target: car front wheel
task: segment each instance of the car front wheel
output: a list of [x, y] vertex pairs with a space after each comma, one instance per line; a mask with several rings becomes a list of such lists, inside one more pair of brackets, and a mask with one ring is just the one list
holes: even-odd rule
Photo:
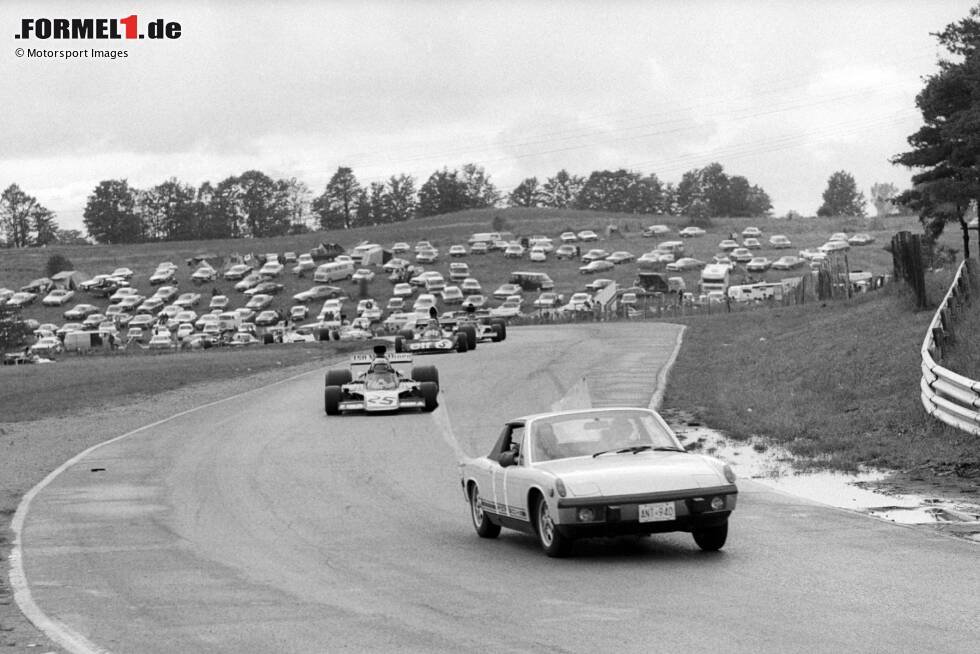
[[696, 529], [691, 533], [697, 545], [704, 551], [715, 551], [719, 550], [724, 546], [727, 539], [728, 525], [727, 521], [719, 526], [702, 529]]
[[480, 505], [479, 490], [475, 483], [471, 488], [469, 494], [472, 521], [476, 532], [481, 538], [496, 538], [500, 533], [501, 527], [490, 520]]
[[542, 548], [547, 556], [558, 558], [565, 557], [570, 554], [572, 546], [572, 540], [562, 535], [553, 520], [547, 503], [543, 498], [539, 498], [534, 511], [536, 531]]
[[339, 415], [340, 411], [339, 407], [341, 396], [341, 388], [337, 386], [326, 386], [324, 393], [325, 413], [328, 415]]

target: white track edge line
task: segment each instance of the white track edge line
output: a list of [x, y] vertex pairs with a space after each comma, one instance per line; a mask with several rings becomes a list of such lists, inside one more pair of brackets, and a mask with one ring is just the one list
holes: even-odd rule
[[29, 621], [53, 641], [73, 654], [110, 654], [110, 650], [99, 647], [63, 623], [46, 615], [34, 601], [30, 591], [23, 565], [23, 554], [21, 545], [23, 528], [30, 505], [34, 497], [66, 470], [97, 449], [191, 413], [233, 400], [258, 391], [316, 373], [317, 369], [311, 370], [189, 409], [135, 429], [92, 446], [64, 462], [24, 495], [16, 510], [11, 523], [14, 539], [10, 557], [9, 577], [16, 604]]

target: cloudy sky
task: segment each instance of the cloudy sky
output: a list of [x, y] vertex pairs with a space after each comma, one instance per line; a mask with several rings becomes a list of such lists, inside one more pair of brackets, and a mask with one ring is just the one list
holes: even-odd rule
[[[526, 177], [547, 178], [562, 168], [584, 176], [594, 170], [626, 168], [676, 183], [685, 171], [718, 161], [730, 175], [742, 175], [769, 192], [776, 213], [815, 213], [832, 172], [848, 170], [866, 195], [876, 181], [907, 187], [910, 173], [889, 163], [920, 123], [913, 99], [943, 53], [931, 34], [964, 17], [977, 0], [837, 1], [814, 3], [768, 0], [723, 1], [576, 0], [296, 2], [223, 1], [25, 2], [6, 0], [0, 6], [0, 101], [0, 188], [15, 183], [57, 214], [60, 227], [81, 229], [85, 198], [101, 180], [123, 178], [141, 189], [173, 177], [196, 186], [257, 168], [275, 178], [296, 177], [318, 194], [338, 166], [350, 166], [362, 184], [405, 172], [423, 183], [435, 170], [474, 162], [484, 167], [497, 187], [507, 193]], [[141, 28], [156, 17], [181, 23], [182, 37], [166, 41], [15, 40], [23, 18], [119, 18], [138, 14]], [[126, 50], [127, 57], [114, 59], [16, 57], [16, 48]]]

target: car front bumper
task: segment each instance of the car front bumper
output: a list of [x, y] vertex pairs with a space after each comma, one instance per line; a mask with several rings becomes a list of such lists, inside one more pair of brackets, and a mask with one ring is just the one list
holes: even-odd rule
[[[573, 538], [688, 531], [723, 525], [736, 507], [737, 488], [733, 485], [668, 493], [657, 493], [641, 496], [561, 499], [558, 503], [558, 522], [557, 527], [562, 534]], [[673, 506], [673, 518], [640, 522], [640, 505], [669, 504]], [[718, 509], [711, 509], [712, 498], [722, 498], [724, 505]], [[582, 520], [581, 509], [591, 509], [592, 519]]]

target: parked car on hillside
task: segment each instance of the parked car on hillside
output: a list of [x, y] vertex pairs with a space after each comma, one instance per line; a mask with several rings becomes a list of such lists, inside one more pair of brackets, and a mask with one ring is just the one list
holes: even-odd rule
[[556, 249], [554, 254], [556, 259], [562, 260], [563, 259], [574, 259], [576, 255], [576, 246], [567, 243], [561, 245]]
[[468, 253], [466, 247], [463, 245], [458, 244], [450, 246], [449, 251], [449, 257], [465, 257]]
[[253, 272], [253, 269], [249, 266], [245, 264], [234, 264], [227, 269], [223, 274], [224, 279], [228, 281], [239, 281], [245, 278], [249, 274]]
[[752, 237], [748, 237], [743, 239], [743, 247], [750, 249], [761, 249], [762, 245], [758, 238]]
[[743, 247], [739, 247], [732, 250], [729, 255], [732, 261], [740, 263], [746, 263], [752, 259], [754, 255], [752, 254], [751, 250]]
[[598, 235], [592, 230], [582, 230], [577, 233], [578, 240], [585, 242], [594, 241], [598, 241], [599, 239]]
[[792, 244], [789, 238], [784, 235], [778, 234], [771, 236], [768, 240], [769, 244], [772, 248], [779, 249], [783, 249], [792, 247]]
[[627, 251], [615, 251], [606, 258], [606, 260], [611, 262], [616, 265], [631, 262], [635, 260], [635, 256], [631, 253]]
[[47, 294], [41, 301], [42, 305], [47, 306], [62, 306], [72, 300], [75, 294], [73, 290], [57, 288]]
[[610, 270], [615, 267], [613, 263], [605, 260], [596, 260], [579, 267], [580, 274], [593, 274]]
[[730, 239], [723, 239], [718, 245], [718, 249], [722, 251], [730, 251], [740, 247], [737, 241]]
[[746, 269], [750, 272], [764, 272], [770, 268], [772, 262], [766, 257], [753, 257], [746, 265]]
[[695, 258], [689, 257], [683, 257], [673, 262], [667, 263], [664, 268], [669, 271], [676, 271], [699, 270], [705, 266], [705, 262]]
[[678, 232], [679, 236], [688, 238], [704, 236], [707, 232], [702, 228], [695, 226], [687, 226]]
[[65, 311], [63, 314], [64, 319], [70, 321], [81, 321], [91, 315], [99, 312], [99, 308], [93, 305], [85, 303], [80, 303]]
[[523, 293], [523, 289], [519, 284], [511, 283], [506, 283], [499, 286], [493, 293], [494, 298], [504, 299], [512, 295], [519, 295]]
[[643, 229], [640, 236], [647, 237], [652, 237], [661, 236], [670, 233], [670, 229], [667, 225], [659, 224], [651, 225]]
[[606, 259], [610, 253], [603, 249], [591, 249], [581, 256], [581, 262], [586, 264], [595, 261]]
[[744, 228], [741, 234], [743, 238], [749, 237], [758, 238], [762, 236], [763, 232], [759, 228], [752, 226]]
[[804, 262], [799, 256], [787, 255], [778, 258], [771, 264], [771, 269], [776, 270], [790, 270], [803, 266]]
[[866, 233], [857, 233], [848, 238], [847, 240], [849, 244], [854, 245], [861, 246], [870, 244], [874, 242], [874, 237]]

